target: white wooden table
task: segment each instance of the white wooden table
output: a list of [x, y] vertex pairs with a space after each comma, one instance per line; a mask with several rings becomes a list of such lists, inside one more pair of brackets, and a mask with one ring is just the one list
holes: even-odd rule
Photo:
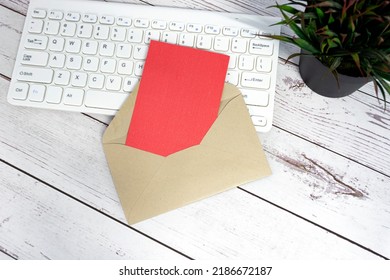
[[[7, 104], [6, 97], [17, 48], [29, 0], [0, 0], [0, 259], [383, 259], [390, 258], [390, 113], [383, 110], [383, 103], [376, 98], [372, 85], [368, 85], [348, 97], [337, 99], [328, 99], [312, 93], [301, 81], [295, 62], [285, 64], [285, 58], [295, 50], [289, 46], [281, 44], [274, 124], [270, 133], [259, 135], [274, 174], [270, 177], [229, 191], [131, 226], [126, 224], [102, 150], [101, 138], [111, 118], [100, 116], [17, 107]], [[132, 1], [120, 1], [148, 5], [162, 5], [221, 11], [253, 13], [280, 16], [276, 9], [265, 9], [275, 1], [192, 0], [154, 0]]]

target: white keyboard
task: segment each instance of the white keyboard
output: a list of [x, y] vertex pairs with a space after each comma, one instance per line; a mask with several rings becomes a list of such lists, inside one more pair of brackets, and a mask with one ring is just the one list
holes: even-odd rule
[[256, 15], [238, 14], [115, 3], [109, 3], [100, 1], [48, 0], [31, 0], [24, 27], [8, 94], [8, 100], [10, 104], [42, 108], [114, 115], [133, 88], [141, 78], [150, 40], [155, 40], [227, 54], [230, 58], [226, 81], [240, 88], [257, 131], [264, 132], [269, 130], [272, 124], [279, 46], [278, 41], [259, 36], [259, 34], [280, 34], [280, 27], [271, 25], [281, 19]]

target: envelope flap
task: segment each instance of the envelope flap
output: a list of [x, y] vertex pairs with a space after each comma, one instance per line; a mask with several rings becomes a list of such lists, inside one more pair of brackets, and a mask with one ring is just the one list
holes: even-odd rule
[[252, 159], [257, 163], [255, 167], [263, 166], [267, 166], [262, 147], [252, 122], [249, 116], [248, 110], [241, 94], [238, 88], [229, 84], [225, 84], [224, 93], [228, 98], [227, 98], [221, 102], [221, 108], [224, 103], [223, 109], [221, 112], [208, 133], [200, 145], [206, 145], [220, 151], [225, 151], [231, 154], [244, 156], [248, 159]]

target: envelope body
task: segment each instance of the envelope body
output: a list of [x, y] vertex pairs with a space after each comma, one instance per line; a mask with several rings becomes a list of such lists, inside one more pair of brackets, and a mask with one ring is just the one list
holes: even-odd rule
[[129, 224], [133, 224], [188, 204], [235, 187], [241, 184], [262, 178], [271, 174], [269, 166], [240, 91], [233, 85], [225, 84], [217, 118], [200, 144], [180, 151], [165, 157], [124, 145], [133, 111], [138, 90], [138, 85], [123, 105], [105, 132], [103, 138], [103, 146], [114, 183], [126, 217]]

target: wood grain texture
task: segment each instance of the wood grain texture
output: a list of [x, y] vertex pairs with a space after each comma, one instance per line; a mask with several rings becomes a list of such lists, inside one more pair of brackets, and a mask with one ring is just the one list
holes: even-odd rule
[[368, 96], [359, 92], [354, 93], [348, 97], [335, 99], [324, 97], [313, 93], [303, 82], [295, 66], [287, 64], [283, 67], [279, 67], [277, 87], [276, 103], [274, 113], [274, 125], [284, 129], [301, 137], [315, 143], [386, 175], [390, 176], [390, 136], [390, 116], [389, 111], [385, 112], [382, 106], [375, 97]]
[[[0, 129], [0, 135], [7, 135], [0, 138], [0, 143], [13, 143], [6, 145], [2, 145], [0, 157], [21, 169], [36, 176], [95, 208], [107, 213], [120, 220], [125, 221], [106, 164], [99, 140], [105, 126], [80, 114], [68, 114], [64, 112], [55, 112], [10, 106], [2, 99], [0, 112], [4, 113], [0, 118], [9, 119], [11, 115], [17, 116], [12, 122]], [[199, 231], [187, 231], [188, 227], [187, 222], [191, 214], [178, 215], [175, 219], [166, 219], [161, 223], [158, 218], [148, 222], [169, 228], [163, 235], [162, 230], [147, 226], [147, 233], [156, 238], [179, 248], [192, 257], [198, 258], [241, 257], [252, 257], [271, 256], [272, 250], [263, 249], [262, 254], [254, 254], [260, 250], [250, 241], [240, 235], [231, 235], [231, 230], [242, 228], [252, 232], [262, 232], [264, 218], [268, 216], [273, 227], [278, 228], [271, 221], [281, 221], [279, 214], [275, 217], [271, 209], [264, 212], [268, 213], [258, 221], [254, 220], [252, 214], [260, 211], [249, 207], [242, 209], [235, 216], [223, 214], [225, 210], [229, 209], [231, 205], [237, 205], [237, 201], [233, 202], [226, 200], [226, 204], [221, 203], [217, 205], [207, 204], [210, 210], [201, 210], [205, 208], [200, 203], [197, 211], [211, 213], [221, 208], [218, 215], [211, 218], [207, 215], [194, 217], [191, 223], [194, 227], [202, 228], [204, 220], [222, 221], [222, 225], [214, 230], [210, 228], [206, 237], [199, 236]], [[281, 172], [301, 174], [287, 163], [281, 167], [275, 164], [274, 175], [269, 180], [279, 183], [278, 179]], [[305, 188], [308, 181], [325, 188], [329, 182], [309, 177], [295, 183], [296, 187]], [[326, 252], [322, 251], [313, 243], [309, 248], [316, 248], [314, 252], [307, 252], [307, 254], [333, 258], [339, 255], [331, 251]], [[225, 228], [223, 226], [228, 220], [234, 218], [237, 223], [242, 219], [253, 221], [252, 227], [238, 223]], [[290, 206], [290, 211], [296, 211], [298, 205], [302, 205], [304, 201], [312, 198], [301, 196], [302, 201]], [[295, 141], [298, 148], [306, 142], [296, 137], [289, 137], [290, 144]], [[239, 191], [236, 200], [248, 201], [247, 195]], [[295, 252], [284, 257], [300, 256], [298, 251], [294, 249], [285, 249]], [[172, 235], [180, 235], [185, 242], [177, 242], [177, 239], [171, 239]], [[299, 225], [299, 218], [295, 223], [298, 228], [308, 226], [303, 223]], [[287, 177], [285, 189], [294, 192], [289, 186]], [[220, 235], [233, 237], [230, 239], [220, 239]], [[369, 231], [362, 230], [361, 235], [368, 234]], [[316, 245], [322, 248], [323, 240]], [[215, 249], [218, 243], [218, 249], [210, 251], [209, 246]], [[259, 201], [265, 208], [270, 206]], [[318, 151], [322, 151], [319, 147], [312, 145]], [[273, 188], [269, 187], [268, 192], [274, 192]], [[199, 243], [210, 245], [199, 247]], [[312, 230], [316, 231], [316, 227], [311, 225]], [[291, 240], [285, 244], [295, 243]], [[296, 241], [306, 243], [307, 240]], [[247, 250], [240, 251], [243, 246]], [[283, 238], [291, 239], [290, 235]], [[4, 131], [14, 131], [11, 134]], [[328, 247], [335, 241], [330, 241]], [[74, 123], [81, 124], [74, 127]], [[249, 205], [249, 202], [240, 205]], [[299, 155], [299, 150], [294, 152]], [[333, 214], [333, 219], [338, 216]]]
[[0, 228], [0, 249], [18, 259], [151, 259], [186, 259], [186, 258], [138, 233], [128, 227], [109, 218], [76, 201], [5, 164], [0, 161], [0, 187], [1, 195]]
[[13, 260], [15, 259], [6, 254], [0, 251], [0, 261], [7, 260]]
[[[380, 255], [390, 258], [389, 177], [389, 115], [382, 110], [370, 85], [361, 89], [370, 95], [356, 93], [347, 98], [332, 100], [314, 94], [301, 82], [296, 66], [279, 62], [274, 130], [262, 137], [274, 175], [266, 179], [190, 205], [136, 225], [137, 229], [195, 258], [310, 258], [369, 259]], [[105, 161], [100, 142], [102, 133], [112, 117], [83, 115], [77, 113], [57, 112], [10, 106], [6, 101], [8, 82], [0, 77], [0, 119], [5, 120], [0, 128], [0, 159], [38, 178], [42, 183], [23, 174], [8, 165], [2, 165], [0, 172], [5, 172], [0, 188], [8, 187], [8, 194], [18, 200], [12, 189], [23, 190], [19, 201], [25, 203], [36, 216], [26, 217], [22, 208], [17, 211], [19, 218], [8, 223], [9, 229], [5, 246], [10, 246], [15, 256], [25, 258], [44, 258], [38, 251], [55, 258], [81, 258], [93, 255], [110, 256], [116, 252], [110, 246], [124, 250], [129, 258], [154, 258], [152, 247], [162, 247], [157, 243], [149, 243], [147, 252], [136, 251], [116, 238], [114, 230], [102, 235], [92, 229], [94, 224], [110, 218], [48, 187], [50, 185], [94, 208], [121, 221], [124, 219]], [[5, 78], [10, 77], [23, 23], [28, 1], [0, 1], [0, 34], [8, 40], [0, 45], [0, 72]], [[267, 14], [278, 13], [264, 8], [275, 1], [228, 1], [224, 0], [206, 1], [179, 1], [118, 1], [222, 11]], [[60, 246], [52, 241], [47, 247], [43, 242], [35, 221], [45, 225], [39, 213], [52, 221], [53, 230], [46, 234], [55, 241], [56, 230], [73, 252], [57, 252]], [[27, 238], [12, 238], [12, 231], [18, 232], [29, 225], [34, 228], [34, 251], [24, 242]], [[75, 233], [81, 232], [100, 242], [99, 246], [91, 242], [84, 246], [74, 240]], [[74, 213], [67, 214], [63, 207], [76, 208], [91, 221], [75, 222]], [[280, 55], [284, 59], [295, 50], [282, 43]], [[126, 238], [131, 230], [118, 223], [115, 227]], [[46, 210], [59, 204], [59, 208], [53, 215]], [[11, 198], [0, 197], [0, 205]], [[31, 185], [41, 191], [32, 193]], [[34, 201], [42, 206], [38, 212]], [[4, 209], [0, 206], [0, 217]], [[58, 220], [66, 222], [59, 225]]]
[[[291, 141], [289, 134], [282, 130], [274, 130], [262, 137], [263, 144], [267, 152], [269, 161], [274, 172], [274, 176], [255, 182], [250, 183], [243, 188], [273, 203], [286, 209], [293, 209], [294, 213], [324, 227], [385, 256], [390, 257], [390, 178], [375, 172], [326, 150], [317, 148], [318, 146], [299, 141]], [[290, 139], [286, 144], [285, 139]]]

